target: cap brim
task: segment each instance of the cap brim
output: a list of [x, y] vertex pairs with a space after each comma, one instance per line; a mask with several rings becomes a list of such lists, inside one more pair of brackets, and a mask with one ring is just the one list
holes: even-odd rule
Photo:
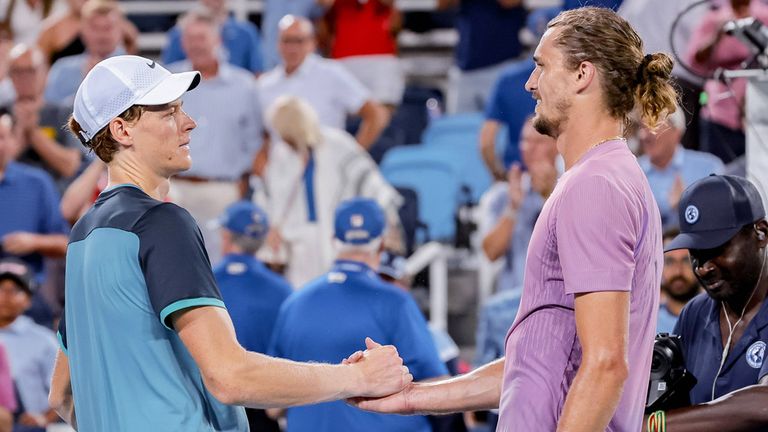
[[698, 249], [703, 250], [716, 248], [726, 243], [738, 233], [741, 228], [738, 227], [702, 232], [682, 233], [677, 236], [664, 247], [664, 252], [681, 249]]
[[0, 273], [0, 281], [8, 279], [12, 280], [22, 288], [22, 290], [30, 294], [31, 294], [31, 287], [28, 282], [18, 275], [13, 273], [7, 272], [5, 273]]
[[193, 89], [200, 83], [201, 77], [199, 71], [188, 71], [169, 75], [151, 90], [141, 98], [134, 102], [134, 105], [163, 105], [174, 101], [178, 99], [186, 92]]

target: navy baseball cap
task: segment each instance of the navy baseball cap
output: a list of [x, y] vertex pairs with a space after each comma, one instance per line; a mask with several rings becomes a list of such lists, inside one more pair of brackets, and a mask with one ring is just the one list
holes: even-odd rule
[[362, 245], [369, 242], [381, 236], [385, 227], [385, 217], [382, 209], [374, 200], [366, 198], [355, 198], [345, 201], [340, 204], [336, 210], [335, 217], [335, 238], [345, 243]]
[[724, 175], [710, 175], [692, 184], [683, 192], [679, 204], [680, 233], [665, 248], [665, 252], [678, 249], [711, 249], [723, 245], [736, 235], [742, 227], [766, 217], [762, 198], [755, 185], [743, 177]]
[[249, 201], [238, 201], [227, 208], [219, 220], [220, 226], [240, 235], [246, 235], [255, 238], [263, 238], [267, 233], [269, 229], [268, 217], [262, 209]]
[[28, 294], [32, 296], [34, 285], [34, 276], [29, 266], [22, 260], [15, 258], [5, 258], [0, 261], [0, 280], [11, 279], [24, 291]]

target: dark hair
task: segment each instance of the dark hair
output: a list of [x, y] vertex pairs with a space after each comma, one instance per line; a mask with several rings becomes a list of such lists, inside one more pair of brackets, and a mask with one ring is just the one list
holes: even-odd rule
[[654, 129], [670, 114], [676, 110], [677, 94], [670, 81], [673, 61], [667, 54], [659, 53], [644, 55], [642, 40], [628, 22], [609, 9], [593, 7], [585, 7], [562, 12], [550, 22], [547, 27], [561, 29], [553, 42], [563, 51], [566, 68], [575, 69], [584, 61], [593, 63], [603, 77], [601, 81], [605, 104], [611, 115], [624, 121], [625, 125], [629, 125], [631, 112], [637, 107], [641, 121], [649, 128]]
[[[103, 162], [107, 163], [111, 162], [115, 154], [119, 149], [119, 144], [112, 135], [108, 125], [101, 129], [90, 141], [84, 142], [81, 133], [83, 129], [79, 123], [74, 118], [74, 116], [70, 116], [67, 127], [83, 144], [97, 155]], [[121, 118], [130, 123], [134, 123], [140, 119], [145, 110], [145, 106], [135, 105], [129, 108], [117, 117]]]

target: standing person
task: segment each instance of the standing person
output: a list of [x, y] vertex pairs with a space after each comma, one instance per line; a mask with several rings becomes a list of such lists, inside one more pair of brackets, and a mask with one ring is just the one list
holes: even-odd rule
[[76, 95], [70, 129], [107, 164], [109, 183], [92, 208], [72, 229], [67, 256], [65, 316], [60, 320], [60, 345], [49, 400], [58, 413], [80, 431], [193, 430], [248, 431], [244, 410], [233, 405], [258, 407], [281, 406], [329, 401], [358, 394], [383, 395], [400, 390], [411, 378], [393, 346], [380, 347], [368, 338], [369, 349], [361, 365], [300, 364], [246, 351], [236, 340], [234, 329], [213, 276], [200, 231], [190, 214], [177, 205], [160, 201], [170, 177], [190, 167], [189, 140], [196, 123], [181, 109], [181, 96], [201, 81], [198, 71], [172, 74], [153, 60], [135, 56], [117, 56], [99, 63], [87, 74]]
[[499, 431], [539, 430], [596, 431], [637, 431], [641, 426], [650, 369], [663, 256], [660, 217], [648, 183], [623, 138], [630, 112], [637, 107], [643, 114], [642, 121], [653, 128], [675, 107], [675, 92], [669, 84], [672, 61], [663, 53], [643, 55], [642, 42], [628, 23], [609, 10], [589, 7], [563, 12], [550, 22], [534, 56], [537, 66], [526, 85], [537, 101], [534, 125], [539, 132], [555, 137], [567, 169], [544, 206], [530, 241], [520, 310], [507, 336], [506, 358], [489, 364], [461, 378], [441, 382], [412, 384], [399, 394], [379, 400], [356, 401], [361, 408], [392, 412], [446, 412], [500, 407]]
[[[428, 379], [448, 375], [447, 369], [439, 357], [425, 320], [411, 296], [400, 288], [381, 280], [375, 271], [379, 264], [382, 247], [382, 238], [386, 225], [384, 212], [375, 201], [367, 198], [355, 198], [341, 203], [336, 210], [334, 239], [339, 253], [329, 272], [309, 283], [286, 301], [281, 308], [270, 346], [270, 354], [299, 361], [337, 362], [348, 352], [359, 349], [361, 339], [369, 336], [397, 346], [405, 364], [417, 379]], [[349, 406], [341, 401], [290, 408], [287, 412], [288, 432], [393, 431], [428, 432], [432, 430], [427, 418], [423, 416], [398, 417], [364, 412]]]

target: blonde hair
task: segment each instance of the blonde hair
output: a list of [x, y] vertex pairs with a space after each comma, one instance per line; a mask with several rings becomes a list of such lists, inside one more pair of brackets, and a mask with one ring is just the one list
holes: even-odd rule
[[322, 137], [320, 125], [317, 114], [312, 107], [300, 98], [293, 96], [280, 96], [269, 108], [267, 114], [267, 120], [270, 126], [281, 136], [283, 140], [298, 147], [300, 149], [304, 149], [313, 147], [321, 141]]
[[601, 83], [605, 105], [613, 117], [623, 120], [627, 127], [630, 123], [630, 115], [636, 106], [642, 123], [654, 130], [676, 109], [677, 94], [671, 83], [672, 60], [667, 54], [659, 53], [644, 55], [642, 40], [628, 22], [609, 9], [593, 7], [584, 7], [563, 12], [549, 22], [548, 27], [560, 30], [555, 39], [555, 44], [563, 51], [566, 67], [575, 70], [583, 62], [592, 62], [602, 77]]

